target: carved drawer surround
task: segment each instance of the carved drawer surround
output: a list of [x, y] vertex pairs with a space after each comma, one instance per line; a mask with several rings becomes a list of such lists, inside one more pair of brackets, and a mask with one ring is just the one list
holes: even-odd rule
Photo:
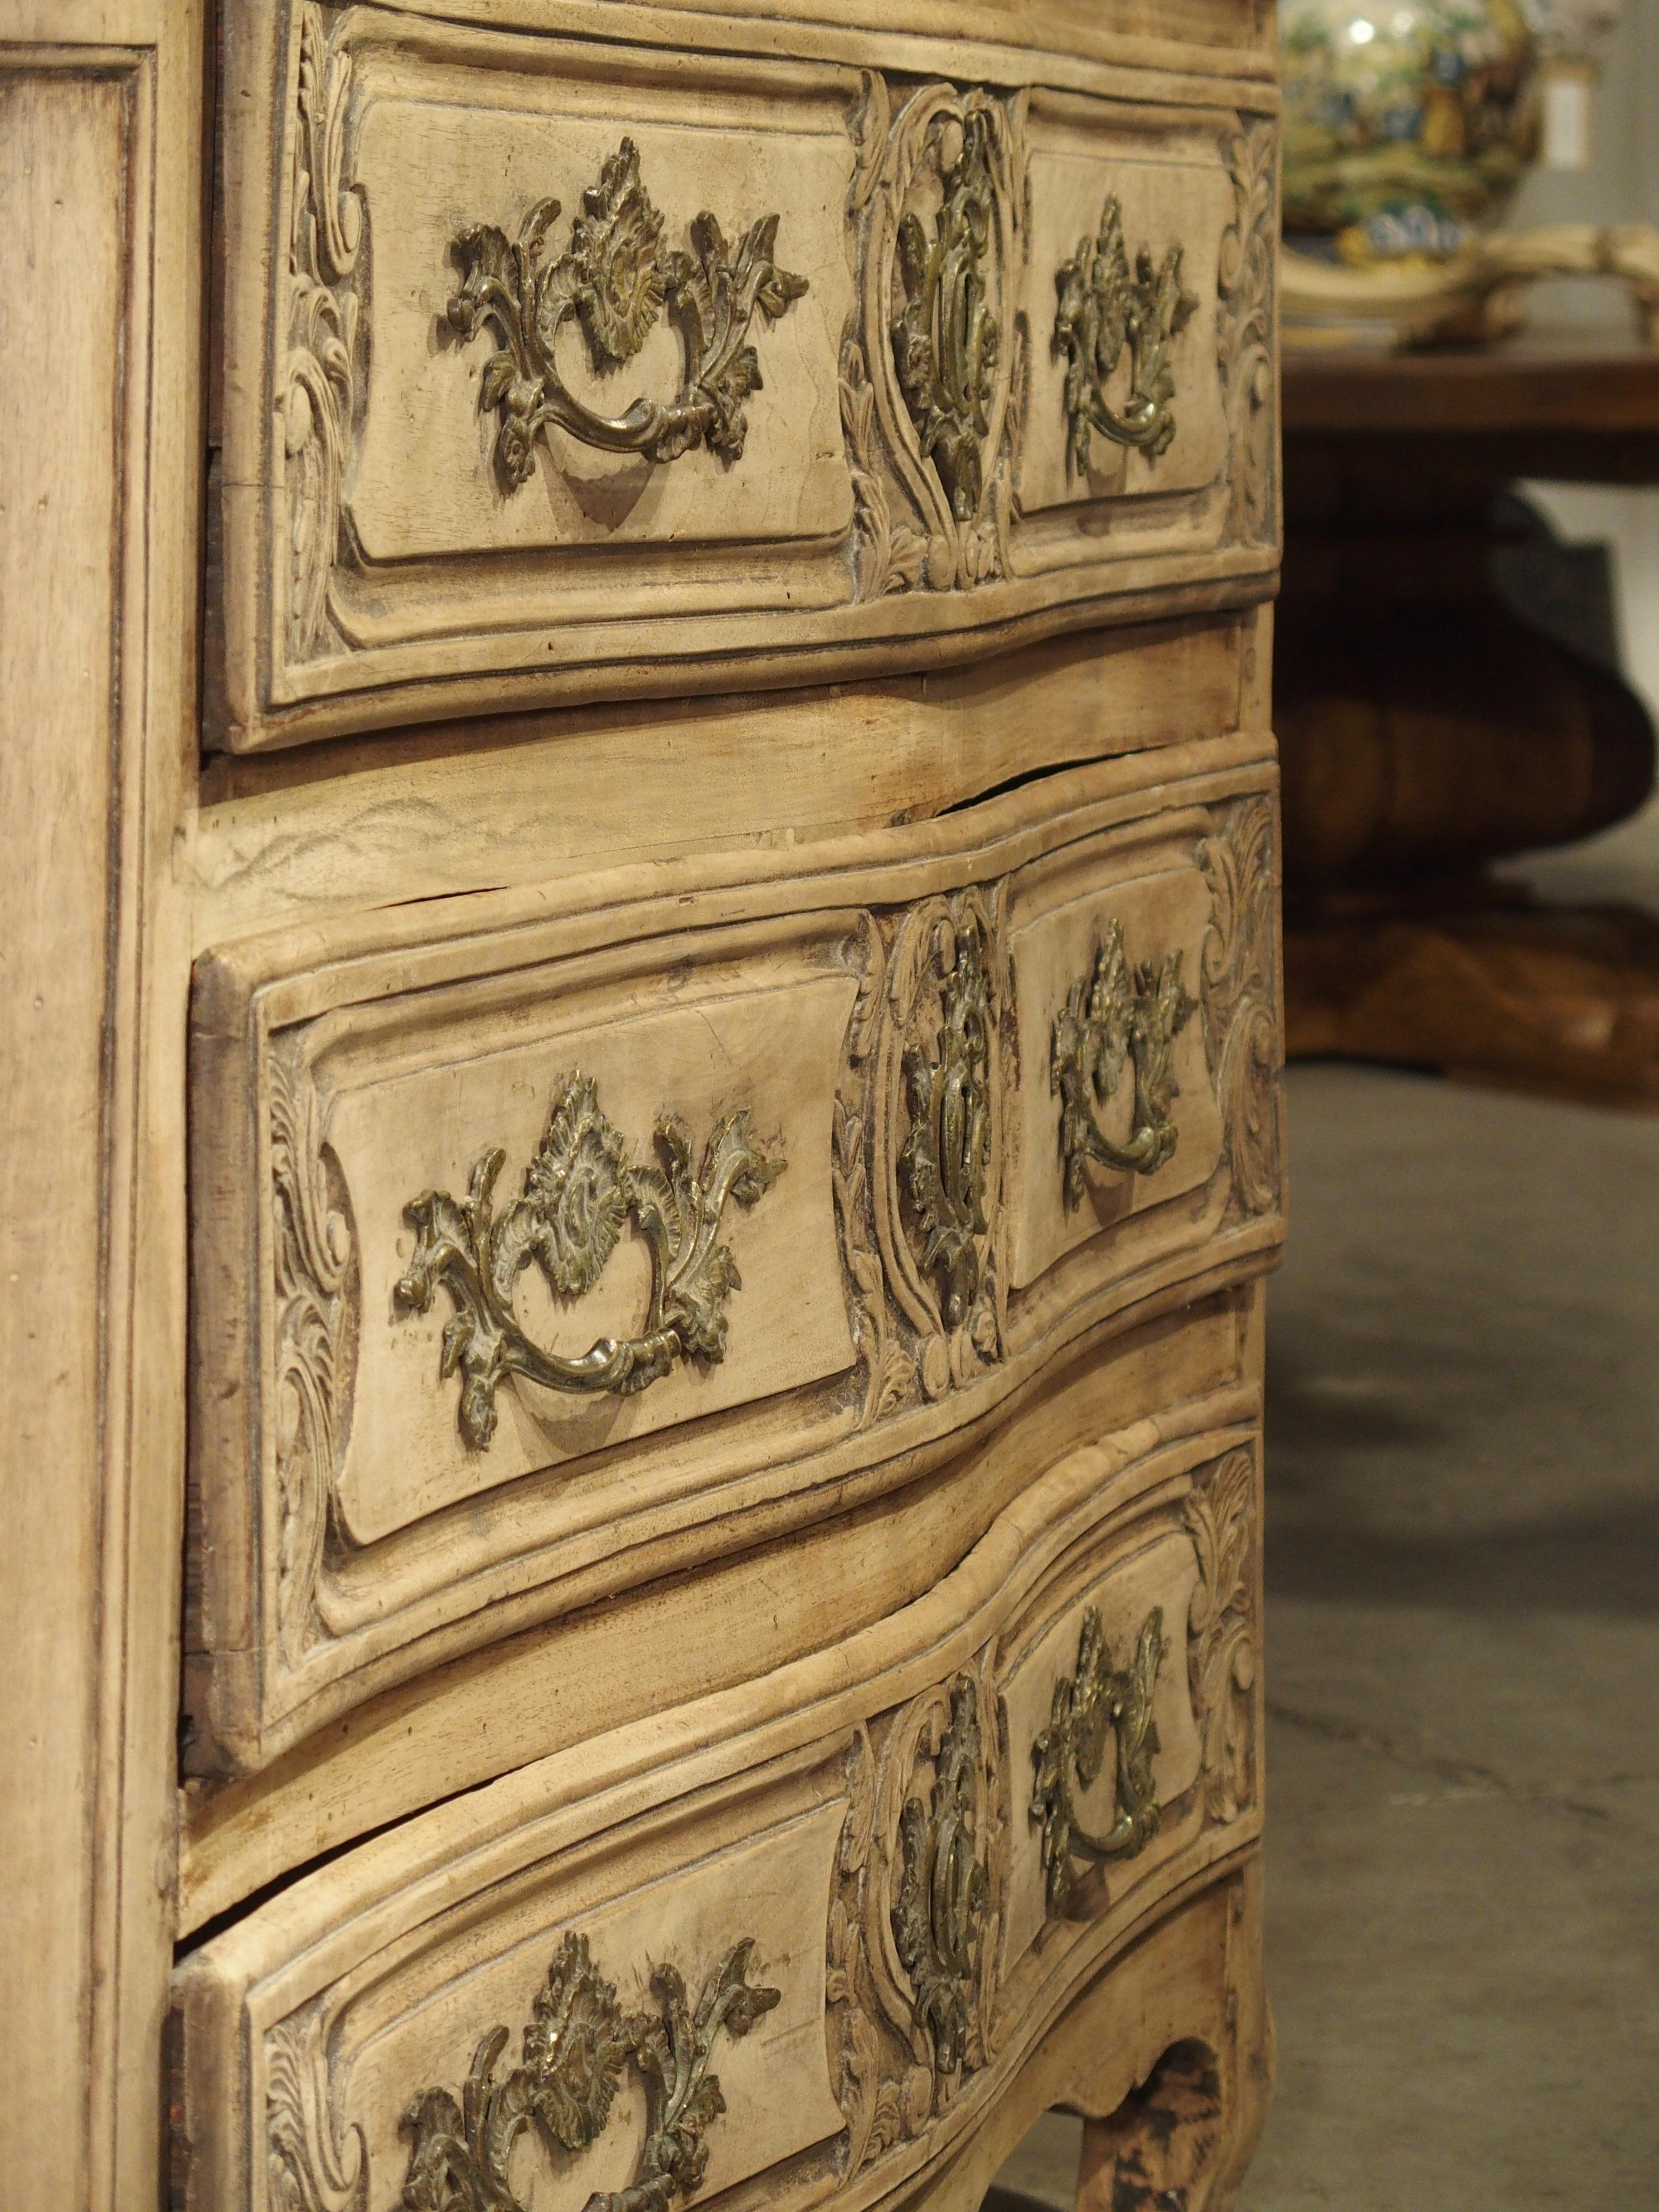
[[202, 964], [195, 1007], [198, 1570], [189, 1692], [198, 1769], [256, 1767], [348, 1707], [453, 1655], [695, 1561], [908, 1480], [1091, 1328], [1119, 1328], [1165, 1293], [1254, 1273], [1281, 1237], [1273, 769], [1259, 741], [1238, 738], [1073, 773], [940, 822], [866, 836], [810, 862], [716, 863], [476, 902], [467, 914], [340, 924], [323, 959], [316, 932], [249, 943]]
[[[844, 34], [799, 21], [759, 38], [732, 21], [633, 11], [628, 44], [606, 6], [322, 7], [314, 0], [235, 0], [228, 11], [225, 367], [223, 646], [210, 724], [237, 750], [508, 705], [806, 680], [958, 659], [1029, 633], [1265, 598], [1279, 559], [1273, 337], [1277, 93], [1255, 56], [1169, 47], [1152, 70], [1024, 44]], [[657, 40], [689, 47], [665, 68]]]

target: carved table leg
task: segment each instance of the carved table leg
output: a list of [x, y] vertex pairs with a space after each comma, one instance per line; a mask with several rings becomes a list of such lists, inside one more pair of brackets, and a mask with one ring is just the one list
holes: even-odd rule
[[1077, 2212], [1230, 2212], [1265, 2119], [1273, 2081], [1273, 2039], [1262, 1971], [1262, 1885], [1259, 1846], [1249, 1846], [1107, 1962], [1022, 2064], [958, 2167], [906, 2205], [906, 2212], [944, 2212], [982, 2204], [981, 2212], [1042, 2212], [1036, 2200], [1002, 2185], [986, 2187], [1026, 2130], [1045, 2110], [1066, 2110], [1085, 2119], [1076, 2195]]
[[1188, 2033], [1162, 2052], [1148, 2074], [1109, 2116], [1085, 2123], [1076, 2196], [1077, 2212], [1229, 2212], [1259, 2137], [1271, 2092], [1273, 2058], [1272, 2028], [1261, 1972], [1261, 1877], [1259, 1860], [1253, 1860], [1229, 1890], [1224, 1967], [1211, 1986], [1212, 2004], [1194, 2006]]
[[1286, 1019], [1291, 1055], [1337, 1054], [1431, 1067], [1583, 1097], [1659, 1104], [1659, 925], [1629, 910], [1566, 911], [1541, 906], [1486, 872], [1504, 856], [1573, 842], [1633, 813], [1654, 783], [1655, 736], [1643, 705], [1607, 665], [1511, 611], [1503, 565], [1559, 553], [1540, 523], [1526, 538], [1527, 510], [1510, 501], [1508, 526], [1492, 517], [1504, 480], [1472, 462], [1454, 468], [1428, 441], [1376, 439], [1369, 453], [1344, 440], [1307, 437], [1287, 444], [1288, 551], [1275, 647], [1285, 803]]

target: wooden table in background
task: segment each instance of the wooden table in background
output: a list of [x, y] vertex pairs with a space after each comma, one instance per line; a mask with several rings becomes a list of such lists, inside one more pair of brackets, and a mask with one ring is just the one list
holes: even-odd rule
[[1278, 635], [1276, 706], [1284, 764], [1287, 1019], [1292, 1055], [1336, 1054], [1443, 1069], [1589, 1097], [1659, 1103], [1659, 923], [1626, 908], [1547, 908], [1492, 878], [1492, 864], [1517, 853], [1572, 842], [1629, 817], [1653, 788], [1656, 740], [1647, 713], [1591, 637], [1522, 617], [1503, 579], [1549, 555], [1550, 540], [1500, 495], [1518, 480], [1659, 485], [1659, 354], [1533, 344], [1488, 353], [1289, 356], [1284, 368], [1286, 550]]

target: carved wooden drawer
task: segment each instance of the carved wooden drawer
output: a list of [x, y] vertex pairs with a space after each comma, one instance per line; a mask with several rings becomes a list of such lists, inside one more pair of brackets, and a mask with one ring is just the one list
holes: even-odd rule
[[1274, 771], [1262, 741], [1240, 737], [1073, 772], [941, 821], [819, 850], [617, 876], [284, 934], [208, 958], [198, 971], [194, 1047], [197, 1538], [189, 1686], [196, 1771], [256, 1766], [331, 1716], [460, 1651], [908, 1480], [1018, 1396], [1083, 1331], [1120, 1326], [1177, 1285], [1231, 1283], [1257, 1271], [1280, 1237], [1277, 953], [1271, 880]]
[[294, 2203], [364, 2212], [507, 2211], [544, 2202], [550, 2170], [571, 2201], [637, 2212], [696, 2194], [802, 2205], [849, 2185], [867, 2203], [968, 2138], [1066, 2004], [1153, 1910], [1257, 1834], [1257, 1446], [1254, 1400], [1238, 1393], [1206, 1428], [1156, 1448], [1144, 1425], [1061, 1458], [928, 1596], [827, 1652], [599, 1740], [437, 1808], [307, 1876], [194, 1953], [181, 1970], [178, 2152], [190, 2212], [285, 2212]]
[[961, 659], [1024, 634], [1266, 598], [1278, 562], [1273, 374], [1277, 95], [1260, 53], [1165, 48], [1158, 67], [1124, 67], [1115, 43], [981, 16], [972, 39], [860, 34], [601, 3], [325, 8], [305, 0], [231, 0], [224, 46], [226, 276], [216, 740], [240, 750], [506, 706], [789, 683]]

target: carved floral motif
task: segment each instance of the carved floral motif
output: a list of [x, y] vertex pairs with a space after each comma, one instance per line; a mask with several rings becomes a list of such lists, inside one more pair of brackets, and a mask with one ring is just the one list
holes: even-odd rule
[[961, 588], [1006, 573], [1016, 447], [1024, 397], [1024, 333], [1014, 315], [1012, 272], [1024, 210], [1024, 105], [946, 85], [922, 86], [894, 110], [889, 86], [872, 71], [854, 125], [856, 161], [848, 210], [860, 228], [864, 299], [860, 335], [848, 340], [840, 364], [842, 422], [857, 505], [856, 577], [861, 599], [914, 588]]
[[271, 1225], [275, 1307], [275, 1469], [280, 1510], [277, 1599], [281, 1648], [289, 1664], [298, 1665], [319, 1633], [316, 1603], [335, 1483], [343, 1445], [359, 1315], [358, 1270], [353, 1225], [337, 1162], [327, 1143], [326, 1115], [314, 1085], [296, 1054], [279, 1047], [270, 1056]]
[[[495, 1430], [495, 1393], [509, 1374], [557, 1391], [631, 1395], [660, 1379], [684, 1358], [718, 1363], [726, 1354], [727, 1297], [742, 1282], [728, 1246], [717, 1240], [728, 1200], [751, 1208], [785, 1168], [753, 1139], [748, 1109], [725, 1114], [714, 1126], [697, 1170], [684, 1125], [665, 1115], [655, 1130], [659, 1166], [630, 1162], [625, 1141], [599, 1107], [594, 1083], [575, 1073], [566, 1080], [519, 1198], [497, 1218], [492, 1192], [506, 1156], [496, 1147], [476, 1162], [466, 1200], [428, 1190], [405, 1210], [416, 1231], [416, 1250], [394, 1295], [402, 1310], [423, 1315], [441, 1285], [455, 1309], [444, 1333], [441, 1373], [462, 1375], [459, 1424], [469, 1446], [486, 1449]], [[568, 1358], [533, 1345], [517, 1322], [513, 1300], [516, 1279], [533, 1260], [556, 1295], [574, 1299], [594, 1285], [628, 1224], [646, 1241], [652, 1261], [652, 1294], [643, 1330], [635, 1338], [598, 1340], [586, 1353]]]
[[281, 382], [281, 426], [289, 546], [286, 617], [288, 659], [301, 663], [331, 649], [337, 640], [331, 622], [331, 585], [338, 556], [347, 458], [358, 396], [358, 301], [353, 281], [366, 228], [362, 191], [346, 179], [346, 121], [354, 70], [350, 56], [335, 47], [331, 14], [307, 0], [298, 14], [297, 130], [293, 133], [290, 232], [289, 244], [288, 352]]
[[1256, 1504], [1254, 1457], [1248, 1449], [1238, 1449], [1216, 1463], [1194, 1488], [1184, 1508], [1185, 1524], [1198, 1556], [1200, 1575], [1189, 1603], [1189, 1683], [1203, 1746], [1203, 1789], [1207, 1815], [1218, 1823], [1231, 1820], [1252, 1802], [1255, 1790], [1254, 1723], [1255, 1641]]
[[1235, 199], [1235, 221], [1222, 237], [1218, 271], [1218, 362], [1230, 431], [1231, 466], [1226, 531], [1230, 541], [1244, 544], [1272, 544], [1277, 534], [1273, 348], [1274, 289], [1279, 230], [1277, 196], [1278, 148], [1274, 125], [1266, 118], [1243, 122], [1224, 149]]
[[921, 1266], [936, 1272], [944, 1283], [943, 1311], [947, 1328], [960, 1328], [977, 1300], [981, 1279], [981, 1244], [988, 1228], [986, 1208], [990, 1164], [990, 1015], [984, 946], [979, 931], [971, 928], [956, 934], [953, 961], [944, 979], [939, 1037], [933, 1055], [915, 1044], [904, 1052], [903, 1068], [910, 1113], [910, 1130], [899, 1158], [910, 1203], [924, 1234]]
[[[1166, 451], [1176, 434], [1171, 347], [1196, 310], [1198, 301], [1182, 283], [1182, 249], [1172, 245], [1157, 266], [1143, 247], [1131, 270], [1118, 198], [1107, 195], [1096, 236], [1081, 238], [1074, 258], [1062, 264], [1056, 276], [1057, 308], [1053, 345], [1067, 358], [1063, 400], [1067, 422], [1067, 472], [1080, 477], [1089, 472], [1093, 431], [1154, 459]], [[1127, 348], [1129, 359], [1129, 388], [1126, 404], [1115, 410], [1107, 393]]]
[[986, 1687], [987, 1654], [979, 1663], [915, 1699], [884, 1723], [876, 1740], [860, 1729], [848, 1756], [848, 1801], [828, 1932], [828, 1997], [839, 2069], [838, 2096], [848, 2121], [848, 2177], [897, 2142], [915, 2138], [955, 2094], [964, 2075], [988, 2063], [1006, 1868], [1005, 1832], [1000, 1809], [1000, 1745], [987, 1739], [981, 1717], [997, 1709]]
[[[702, 446], [729, 463], [741, 457], [747, 434], [747, 401], [763, 385], [758, 353], [748, 338], [756, 314], [774, 324], [808, 290], [807, 280], [781, 267], [775, 258], [779, 216], [759, 218], [732, 249], [714, 216], [704, 210], [689, 226], [690, 252], [663, 250], [664, 220], [645, 191], [635, 143], [625, 137], [584, 198], [562, 255], [550, 250], [562, 204], [550, 198], [527, 211], [515, 241], [494, 225], [471, 226], [453, 243], [464, 281], [448, 305], [448, 324], [465, 343], [488, 322], [501, 342], [482, 372], [481, 405], [501, 418], [495, 450], [499, 475], [509, 493], [521, 488], [534, 472], [536, 445], [555, 427], [600, 450], [636, 453], [662, 464]], [[622, 416], [601, 416], [568, 390], [556, 358], [561, 331], [574, 321], [582, 329], [595, 372], [621, 367], [637, 355], [666, 306], [680, 330], [684, 354], [682, 387], [667, 403], [638, 398]]]
[[1232, 1181], [1229, 1213], [1251, 1217], [1271, 1210], [1279, 1202], [1282, 1052], [1277, 988], [1277, 889], [1273, 858], [1274, 815], [1270, 800], [1251, 796], [1217, 811], [1215, 832], [1199, 844], [1197, 857], [1212, 895], [1212, 915], [1201, 955], [1200, 991], [1206, 1058], [1222, 1110]]
[[846, 1265], [853, 1290], [854, 1338], [866, 1375], [866, 1390], [859, 1425], [868, 1427], [913, 1395], [916, 1365], [890, 1324], [884, 1275], [870, 1234], [866, 1118], [860, 1109], [839, 1100], [835, 1109], [832, 1181]]
[[968, 523], [977, 514], [982, 492], [981, 445], [988, 438], [1001, 342], [998, 319], [987, 297], [995, 208], [986, 109], [971, 107], [960, 120], [948, 115], [935, 119], [927, 141], [944, 188], [940, 207], [928, 227], [914, 211], [902, 215], [897, 244], [905, 304], [892, 325], [891, 337], [898, 380], [923, 452], [938, 471], [956, 520]]
[[891, 1917], [898, 1955], [914, 1992], [914, 2017], [931, 2042], [937, 2074], [952, 2076], [959, 2074], [975, 2050], [980, 1964], [990, 1888], [989, 1875], [977, 1854], [976, 1810], [982, 1761], [976, 1683], [965, 1674], [950, 1686], [950, 1721], [934, 1753], [933, 1778], [926, 1802], [919, 1795], [908, 1797], [901, 1816], [902, 1876]]

